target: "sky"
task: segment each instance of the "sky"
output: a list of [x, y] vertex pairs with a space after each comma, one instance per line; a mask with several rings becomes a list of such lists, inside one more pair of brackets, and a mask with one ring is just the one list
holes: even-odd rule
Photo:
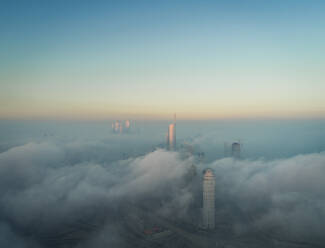
[[277, 1], [86, 1], [32, 1], [0, 1], [0, 119], [92, 119], [125, 118], [161, 119], [170, 118], [175, 111], [179, 119], [256, 118], [325, 118], [324, 84], [325, 48], [325, 1]]

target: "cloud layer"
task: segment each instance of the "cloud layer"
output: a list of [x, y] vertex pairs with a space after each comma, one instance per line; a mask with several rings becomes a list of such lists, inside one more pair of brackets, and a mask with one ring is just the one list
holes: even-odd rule
[[209, 165], [215, 170], [217, 185], [217, 197], [220, 202], [227, 201], [232, 201], [237, 205], [245, 216], [241, 223], [237, 223], [237, 229], [239, 232], [246, 231], [255, 231], [260, 230], [278, 235], [282, 235], [293, 240], [308, 240], [318, 242], [325, 242], [322, 233], [325, 227], [325, 184], [324, 180], [325, 166], [325, 153], [314, 153], [316, 154], [300, 155], [288, 159], [267, 161], [261, 160], [242, 160], [224, 159], [218, 160]]
[[[0, 154], [1, 208], [1, 218], [7, 223], [3, 228], [10, 239], [11, 227], [22, 233], [42, 235], [48, 233], [55, 232], [64, 226], [85, 218], [90, 218], [98, 213], [107, 212], [104, 217], [114, 212], [119, 205], [125, 202], [135, 202], [147, 197], [154, 197], [161, 200], [166, 199], [173, 199], [173, 201], [156, 210], [166, 215], [171, 215], [174, 211], [185, 212], [192, 198], [185, 189], [186, 185], [182, 184], [182, 177], [186, 174], [188, 166], [192, 164], [190, 160], [181, 160], [178, 153], [169, 152], [162, 150], [157, 150], [142, 157], [114, 162], [110, 164], [103, 164], [88, 162], [84, 162], [73, 164], [67, 163], [67, 155], [63, 149], [54, 144], [44, 143], [29, 143], [22, 146], [16, 147]], [[182, 196], [176, 199], [177, 194]]]
[[[196, 164], [197, 176], [188, 180], [192, 165], [197, 160], [193, 157], [186, 157], [180, 152], [172, 152], [161, 149], [154, 149], [164, 132], [152, 130], [143, 130], [142, 136], [136, 133], [125, 135], [110, 135], [103, 137], [100, 131], [93, 139], [79, 131], [70, 136], [66, 135], [66, 131], [60, 134], [38, 138], [27, 138], [7, 144], [0, 154], [0, 247], [48, 247], [45, 241], [52, 235], [64, 232], [77, 223], [93, 220], [96, 231], [87, 235], [77, 246], [82, 248], [110, 246], [115, 247], [124, 247], [128, 241], [120, 234], [124, 227], [117, 224], [130, 206], [149, 207], [153, 214], [186, 222], [199, 216], [201, 204], [201, 173], [207, 166], [214, 170], [216, 177], [216, 186], [217, 226], [227, 222], [236, 235], [257, 235], [264, 234], [273, 239], [286, 240], [321, 246], [325, 243], [322, 231], [325, 227], [325, 184], [323, 178], [325, 171], [325, 152], [302, 154], [279, 159], [259, 159], [253, 156], [238, 161], [231, 158], [216, 159], [220, 154], [213, 158], [213, 151], [218, 145], [222, 146], [223, 137], [218, 139], [218, 132], [204, 132], [187, 141], [194, 147], [209, 152], [206, 163]], [[185, 129], [183, 137], [187, 136]]]

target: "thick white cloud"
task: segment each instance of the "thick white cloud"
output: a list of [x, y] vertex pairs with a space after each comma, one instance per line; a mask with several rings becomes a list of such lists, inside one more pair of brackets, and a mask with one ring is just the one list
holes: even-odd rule
[[[191, 160], [181, 160], [178, 153], [169, 152], [162, 150], [157, 150], [144, 156], [132, 159], [117, 161], [110, 163], [79, 162], [72, 165], [70, 160], [66, 160], [67, 155], [64, 151], [64, 147], [48, 143], [29, 143], [22, 146], [13, 148], [0, 154], [0, 179], [2, 183], [0, 199], [1, 209], [1, 216], [20, 229], [24, 229], [38, 233], [58, 229], [63, 225], [91, 215], [98, 210], [108, 212], [122, 201], [129, 200], [136, 201], [139, 197], [148, 196], [163, 200], [165, 198], [172, 199], [182, 191], [186, 191], [179, 183], [191, 164]], [[170, 215], [176, 208], [184, 212], [192, 198], [187, 191], [180, 201], [174, 201], [169, 205], [165, 205], [161, 212]]]
[[237, 204], [244, 214], [251, 217], [251, 222], [241, 223], [252, 228], [271, 230], [294, 239], [301, 239], [323, 240], [322, 231], [325, 227], [325, 182], [324, 178], [325, 172], [325, 153], [313, 153], [315, 154], [301, 155], [286, 159], [269, 161], [259, 160], [234, 160], [229, 158], [216, 161], [208, 166], [214, 169], [217, 179], [217, 197], [219, 201], [225, 201], [230, 199]]
[[[216, 175], [217, 211], [222, 212], [229, 202], [236, 205], [245, 219], [235, 219], [233, 225], [238, 232], [271, 231], [291, 238], [324, 243], [322, 231], [325, 227], [325, 183], [323, 179], [325, 172], [325, 153], [317, 153], [300, 155], [286, 159], [274, 160], [234, 160], [230, 158], [220, 159], [200, 167], [197, 180], [191, 185], [184, 183], [184, 178], [193, 161], [192, 158], [182, 159], [179, 153], [159, 149], [142, 156], [136, 156], [123, 160], [114, 155], [119, 149], [120, 144], [114, 145], [107, 141], [98, 142], [92, 141], [49, 142], [30, 143], [10, 149], [0, 154], [0, 216], [2, 220], [2, 229], [8, 238], [15, 239], [13, 247], [22, 247], [27, 241], [17, 230], [26, 230], [37, 233], [44, 233], [58, 229], [67, 223], [72, 223], [80, 218], [89, 217], [96, 213], [111, 214], [123, 203], [129, 201], [142, 203], [142, 199], [158, 199], [162, 203], [159, 208], [155, 208], [155, 212], [165, 216], [189, 217], [188, 209], [194, 201], [200, 201], [192, 191], [200, 189], [200, 171], [207, 167], [213, 168]], [[82, 247], [108, 243], [120, 244], [124, 242], [113, 231], [108, 240], [104, 238], [106, 230], [112, 230], [110, 225], [106, 225], [97, 237], [86, 243]], [[0, 244], [7, 244], [2, 239]], [[130, 147], [137, 144], [131, 143]]]

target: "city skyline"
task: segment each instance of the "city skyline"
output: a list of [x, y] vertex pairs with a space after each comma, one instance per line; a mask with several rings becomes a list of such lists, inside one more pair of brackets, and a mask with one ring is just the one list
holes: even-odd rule
[[2, 0], [0, 7], [0, 247], [21, 248], [134, 248], [192, 248], [231, 247], [242, 248], [265, 247], [308, 248], [325, 247], [325, 103], [325, 55], [325, 1], [279, 0], [269, 1], [243, 0], [100, 0], [56, 1], [32, 0]]
[[18, 2], [4, 1], [0, 13], [2, 39], [0, 41], [0, 119], [130, 119], [169, 119], [172, 113], [177, 112], [180, 119], [261, 118], [325, 118], [324, 82], [324, 70], [325, 60], [321, 52], [325, 49], [324, 18], [325, 3], [321, 1], [274, 1], [270, 2], [212, 1], [156, 1], [132, 1], [112, 2], [96, 1], [91, 4], [85, 0], [77, 3], [62, 1], [49, 2], [39, 1]]

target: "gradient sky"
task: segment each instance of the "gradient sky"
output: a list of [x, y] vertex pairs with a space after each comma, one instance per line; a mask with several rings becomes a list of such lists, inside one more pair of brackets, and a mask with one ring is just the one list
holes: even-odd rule
[[0, 119], [36, 119], [77, 118], [92, 119], [115, 118], [169, 118], [176, 111], [179, 118], [270, 118], [325, 118], [325, 14], [325, 1], [301, 1], [297, 0], [261, 1], [71, 1], [27, 1], [0, 1]]

